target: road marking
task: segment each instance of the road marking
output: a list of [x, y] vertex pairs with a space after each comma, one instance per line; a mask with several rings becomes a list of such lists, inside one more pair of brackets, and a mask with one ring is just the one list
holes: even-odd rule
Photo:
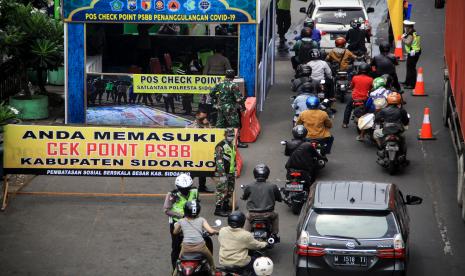
[[[437, 226], [441, 236], [444, 245], [443, 249], [444, 255], [454, 255], [452, 245], [448, 237], [448, 232], [447, 227], [444, 222], [440, 215], [439, 205], [436, 196], [438, 193], [438, 189], [437, 185], [432, 184], [436, 182], [436, 178], [434, 174], [428, 175], [433, 171], [428, 162], [428, 156], [426, 150], [422, 141], [420, 141], [420, 148], [423, 154], [424, 160], [427, 167], [424, 171], [425, 175], [426, 182], [430, 188], [430, 192], [432, 199], [433, 211]], [[430, 180], [433, 179], [435, 180]]]

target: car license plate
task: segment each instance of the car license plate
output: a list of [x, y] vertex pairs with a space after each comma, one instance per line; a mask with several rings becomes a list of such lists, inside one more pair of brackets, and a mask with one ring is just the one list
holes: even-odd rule
[[367, 266], [367, 259], [369, 259], [365, 256], [351, 256], [338, 255], [334, 256], [334, 263], [335, 265], [344, 266]]
[[391, 151], [391, 150], [394, 151], [398, 151], [399, 149], [399, 147], [397, 146], [386, 146], [386, 150]]
[[303, 184], [286, 184], [285, 187], [286, 191], [303, 191]]

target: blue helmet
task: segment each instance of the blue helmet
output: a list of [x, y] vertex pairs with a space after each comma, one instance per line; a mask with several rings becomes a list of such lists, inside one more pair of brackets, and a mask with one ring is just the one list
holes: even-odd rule
[[308, 109], [316, 109], [318, 108], [320, 103], [318, 97], [317, 97], [313, 95], [307, 98], [306, 103]]

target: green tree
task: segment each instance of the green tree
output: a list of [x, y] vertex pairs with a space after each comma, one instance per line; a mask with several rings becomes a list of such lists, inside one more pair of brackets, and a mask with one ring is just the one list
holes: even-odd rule
[[61, 21], [57, 21], [38, 9], [33, 7], [30, 3], [25, 5], [14, 0], [2, 0], [0, 3], [0, 57], [9, 62], [11, 70], [17, 70], [21, 75], [21, 88], [28, 94], [30, 94], [27, 84], [27, 68], [35, 68], [39, 82], [38, 85], [42, 93], [46, 93], [45, 86], [42, 75], [49, 70], [54, 70], [63, 64], [63, 25]]

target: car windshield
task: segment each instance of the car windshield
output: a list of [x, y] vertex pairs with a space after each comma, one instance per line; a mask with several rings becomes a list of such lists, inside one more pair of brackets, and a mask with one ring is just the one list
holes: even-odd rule
[[339, 8], [319, 8], [316, 13], [314, 18], [317, 24], [338, 24], [349, 25], [351, 20], [355, 18], [361, 18], [364, 20], [366, 20], [363, 10], [360, 8]]
[[345, 236], [360, 239], [390, 238], [398, 233], [396, 225], [392, 213], [384, 212], [380, 213], [356, 212], [340, 212], [314, 211], [311, 216], [306, 230], [312, 235], [321, 236]]

